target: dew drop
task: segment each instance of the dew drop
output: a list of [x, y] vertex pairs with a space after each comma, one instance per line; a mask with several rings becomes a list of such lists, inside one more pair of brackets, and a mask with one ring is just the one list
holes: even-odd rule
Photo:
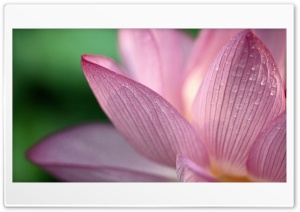
[[255, 105], [258, 105], [260, 103], [260, 99], [259, 98], [255, 100], [257, 101], [254, 102]]
[[252, 74], [249, 79], [250, 81], [254, 81], [256, 79], [256, 75], [254, 74]]
[[236, 85], [234, 85], [232, 89], [232, 92], [236, 93], [238, 89], [238, 86]]
[[274, 96], [276, 93], [276, 89], [273, 89], [272, 87], [270, 94], [272, 96]]
[[265, 85], [267, 80], [266, 81], [266, 77], [264, 75], [261, 82], [261, 85]]
[[276, 88], [272, 87], [270, 93], [271, 96], [274, 96], [276, 93]]
[[242, 108], [242, 105], [241, 104], [237, 104], [236, 106], [235, 104], [235, 108], [238, 110]]
[[238, 72], [233, 72], [232, 75], [236, 77], [241, 77], [242, 75], [242, 71], [236, 71]]

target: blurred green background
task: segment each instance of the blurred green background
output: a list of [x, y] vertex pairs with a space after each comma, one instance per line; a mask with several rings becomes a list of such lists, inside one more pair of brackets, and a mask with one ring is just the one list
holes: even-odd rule
[[[104, 55], [113, 58], [115, 61], [120, 62], [118, 53], [117, 40], [117, 30], [93, 29], [14, 29], [13, 32], [13, 182], [55, 182], [56, 180], [35, 165], [31, 163], [26, 159], [25, 154], [30, 147], [49, 134], [67, 127], [86, 122], [93, 121], [109, 121], [100, 108], [90, 89], [82, 72], [80, 64], [80, 58], [82, 54], [91, 54]], [[187, 30], [192, 36], [196, 36], [199, 30]]]

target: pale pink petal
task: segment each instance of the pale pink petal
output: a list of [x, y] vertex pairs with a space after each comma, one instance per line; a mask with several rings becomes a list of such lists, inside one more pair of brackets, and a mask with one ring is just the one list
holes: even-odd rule
[[126, 75], [125, 69], [124, 71], [115, 61], [114, 61], [110, 58], [104, 56], [100, 56], [96, 55], [84, 54], [86, 55], [83, 55], [86, 59], [96, 64], [104, 67], [114, 72], [122, 75]]
[[269, 52], [258, 38], [249, 30], [245, 30], [235, 36], [220, 52], [204, 79], [196, 97], [193, 107], [192, 116], [193, 122], [199, 131], [202, 138], [211, 154], [213, 162], [213, 166], [228, 175], [236, 175], [241, 176], [246, 174], [246, 162], [248, 152], [258, 134], [277, 116], [285, 110], [285, 101], [284, 90], [277, 67]]
[[184, 102], [184, 112], [187, 116], [191, 116], [190, 115], [192, 104], [202, 81], [210, 66], [213, 62], [218, 53], [225, 44], [236, 34], [242, 30], [238, 29], [202, 29], [193, 47], [190, 58], [189, 58], [186, 69], [185, 77], [183, 78], [184, 82], [182, 93]]
[[162, 175], [154, 175], [146, 173], [142, 170], [137, 171], [124, 168], [106, 167], [90, 166], [92, 167], [86, 166], [82, 166], [66, 164], [67, 165], [60, 164], [56, 165], [46, 165], [42, 167], [58, 179], [62, 181], [73, 182], [176, 182], [176, 179], [172, 178], [168, 178]]
[[286, 64], [285, 66], [286, 60], [286, 29], [258, 29], [254, 30], [254, 32], [262, 41], [267, 47], [271, 53], [276, 63], [283, 81], [284, 86], [286, 86]]
[[209, 163], [205, 148], [192, 127], [186, 119], [180, 115], [176, 109], [158, 94], [143, 85], [123, 76], [117, 74], [101, 66], [95, 64], [82, 57], [82, 63], [83, 71], [92, 90], [102, 108], [116, 127], [129, 142], [139, 151], [144, 155], [158, 162], [166, 164], [175, 167], [175, 160], [177, 152], [188, 156], [192, 159], [207, 167]]
[[286, 114], [285, 112], [271, 122], [266, 130], [259, 134], [249, 153], [247, 164], [247, 170], [249, 175], [257, 181], [261, 181], [286, 182]]
[[176, 169], [178, 180], [181, 182], [216, 182], [219, 181], [208, 172], [208, 171], [197, 165], [192, 161], [180, 155], [177, 155], [176, 162]]
[[147, 30], [124, 29], [119, 31], [119, 43], [121, 56], [127, 68], [127, 76], [145, 85], [161, 95], [165, 98], [179, 110], [182, 102], [180, 94], [178, 95], [181, 89], [181, 82], [184, 75], [184, 70], [192, 45], [192, 39], [181, 31], [167, 29]]
[[176, 179], [176, 171], [169, 168], [155, 163], [138, 154], [119, 133], [118, 131], [108, 124], [92, 123], [69, 128], [44, 139], [26, 153], [29, 159], [49, 172], [58, 178], [67, 181], [74, 181], [78, 182], [85, 181], [90, 181], [94, 182], [101, 181], [127, 181], [131, 182], [136, 181], [167, 181]]

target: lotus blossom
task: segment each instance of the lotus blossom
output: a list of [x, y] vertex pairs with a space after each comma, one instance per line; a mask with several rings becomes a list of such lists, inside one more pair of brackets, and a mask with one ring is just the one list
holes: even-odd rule
[[130, 30], [124, 29], [119, 31], [119, 46], [124, 68], [107, 57], [92, 55], [83, 55], [81, 61], [83, 72], [98, 102], [113, 124], [97, 123], [89, 123], [63, 130], [46, 138], [28, 151], [28, 158], [47, 171], [63, 181], [86, 182], [112, 181], [125, 182], [166, 182], [170, 181], [197, 182], [271, 181], [276, 182], [286, 181], [286, 113], [285, 80], [285, 30], [202, 30], [196, 41], [181, 31], [171, 30]]

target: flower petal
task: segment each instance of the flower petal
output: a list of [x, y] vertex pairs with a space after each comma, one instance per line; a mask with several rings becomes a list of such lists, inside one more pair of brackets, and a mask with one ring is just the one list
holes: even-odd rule
[[184, 106], [184, 113], [189, 116], [191, 112], [192, 104], [196, 95], [200, 85], [203, 79], [214, 59], [223, 46], [236, 34], [242, 30], [238, 29], [203, 29], [195, 42], [192, 50], [191, 55], [188, 61], [186, 71], [186, 76], [182, 79], [184, 79], [184, 83], [182, 92], [185, 105]]
[[158, 162], [166, 164], [175, 167], [175, 160], [177, 152], [187, 155], [192, 159], [204, 166], [209, 166], [208, 157], [205, 148], [193, 128], [185, 118], [181, 116], [177, 110], [164, 99], [152, 90], [126, 77], [117, 74], [101, 66], [95, 64], [82, 57], [82, 67], [87, 80], [99, 103], [116, 127], [129, 142], [140, 152], [144, 155]]
[[286, 65], [285, 67], [286, 59], [286, 30], [284, 29], [256, 29], [254, 32], [263, 42], [267, 47], [271, 53], [278, 67], [280, 74], [282, 78], [283, 85], [286, 86]]
[[79, 182], [86, 181], [92, 182], [105, 181], [126, 181], [130, 182], [137, 181], [170, 181], [176, 179], [175, 170], [155, 163], [138, 154], [118, 132], [109, 124], [91, 123], [70, 128], [55, 134], [48, 137], [28, 151], [27, 155], [29, 159], [62, 180]]
[[248, 174], [258, 181], [262, 181], [285, 182], [286, 180], [286, 114], [284, 111], [280, 116], [270, 123], [268, 127], [264, 132], [260, 133], [252, 147], [249, 154], [247, 162], [247, 166]]
[[109, 167], [105, 167], [91, 166], [93, 167], [85, 166], [71, 165], [69, 164], [65, 165], [59, 164], [54, 165], [45, 165], [42, 167], [54, 176], [62, 181], [73, 182], [172, 182], [177, 180], [173, 178], [167, 178], [166, 176], [154, 175], [148, 173], [144, 173], [143, 170], [138, 171], [121, 168]]
[[208, 172], [204, 169], [195, 164], [194, 162], [180, 155], [177, 155], [176, 162], [176, 169], [178, 180], [181, 182], [216, 182], [219, 181], [215, 178]]
[[122, 75], [126, 75], [125, 69], [124, 71], [116, 62], [115, 62], [110, 58], [104, 56], [100, 56], [96, 55], [84, 54], [86, 55], [83, 55], [86, 59], [96, 64], [104, 67], [114, 72]]
[[185, 34], [183, 32], [169, 29], [165, 30], [164, 29], [154, 30], [144, 30], [124, 29], [119, 31], [119, 41], [121, 56], [127, 68], [129, 77], [145, 85], [161, 95], [165, 98], [179, 110], [180, 110], [181, 100], [181, 96], [177, 94], [181, 91], [181, 82], [184, 72], [184, 68], [192, 46], [192, 39]]
[[277, 116], [285, 110], [285, 101], [284, 90], [278, 70], [273, 59], [263, 43], [249, 30], [245, 30], [238, 34], [222, 49], [205, 77], [194, 102], [192, 114], [193, 122], [198, 129], [208, 149], [212, 156], [213, 166], [226, 174], [231, 174], [241, 176], [247, 173], [245, 168], [248, 152], [258, 134]]

